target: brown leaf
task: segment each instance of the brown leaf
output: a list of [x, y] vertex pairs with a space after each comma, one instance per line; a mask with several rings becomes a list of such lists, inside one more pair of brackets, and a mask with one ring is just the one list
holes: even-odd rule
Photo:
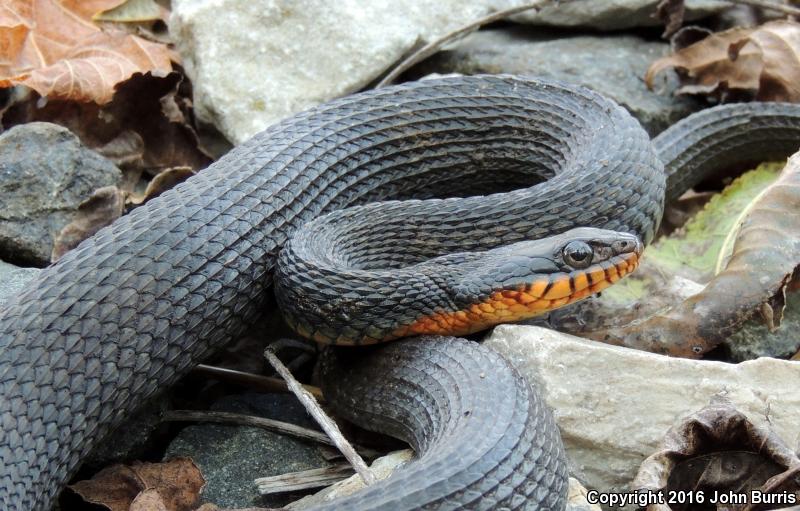
[[[800, 102], [800, 24], [791, 22], [773, 22], [750, 34], [749, 44], [753, 44], [760, 48], [763, 55], [764, 68], [759, 78], [759, 91], [756, 100]], [[731, 49], [741, 53], [741, 48], [737, 45]]]
[[736, 28], [714, 34], [671, 55], [657, 60], [651, 65], [645, 76], [646, 85], [652, 89], [655, 76], [665, 69], [673, 67], [678, 69], [681, 75], [687, 77], [683, 80], [684, 86], [677, 92], [686, 93], [690, 91], [687, 87], [703, 87], [710, 92], [715, 91], [722, 86], [733, 89], [755, 90], [758, 86], [758, 77], [763, 67], [760, 55], [752, 51], [741, 52], [735, 62], [730, 60], [728, 50], [730, 45], [743, 39], [750, 33], [751, 29]]
[[96, 151], [122, 168], [142, 168], [144, 161], [145, 143], [141, 136], [133, 130], [124, 130], [108, 142], [99, 147], [95, 148]]
[[115, 186], [109, 186], [95, 190], [91, 196], [79, 205], [75, 219], [64, 227], [56, 237], [51, 255], [51, 262], [56, 262], [67, 252], [78, 245], [82, 241], [90, 237], [102, 228], [110, 224], [123, 214], [125, 194]]
[[[102, 470], [90, 480], [80, 481], [68, 487], [88, 502], [101, 505], [112, 511], [142, 510], [191, 511], [197, 506], [200, 494], [206, 482], [196, 465], [189, 458], [177, 458], [163, 463], [148, 463], [136, 462], [132, 465], [115, 465]], [[141, 507], [148, 505], [162, 505], [162, 507]], [[138, 500], [137, 508], [133, 507]]]
[[154, 0], [126, 0], [117, 6], [98, 13], [93, 16], [93, 20], [98, 21], [108, 21], [122, 23], [137, 23], [145, 21], [150, 21], [159, 20], [166, 23], [169, 16], [169, 11]]
[[196, 173], [190, 167], [174, 167], [158, 174], [149, 182], [146, 189], [143, 194], [134, 194], [129, 197], [128, 203], [139, 205], [159, 195], [179, 183], [184, 181]]
[[137, 495], [131, 503], [128, 511], [169, 511], [157, 489], [146, 489]]
[[666, 68], [676, 68], [681, 76], [683, 85], [677, 92], [682, 93], [700, 93], [723, 97], [730, 92], [749, 95], [763, 101], [800, 101], [800, 24], [792, 21], [780, 20], [770, 22], [755, 28], [736, 28], [711, 35], [700, 41], [654, 62], [647, 71], [645, 78], [648, 87], [652, 88], [655, 76]]
[[683, 22], [685, 10], [684, 0], [662, 0], [657, 4], [656, 17], [665, 24], [665, 29], [662, 35], [665, 38], [669, 37], [679, 30]]
[[[667, 432], [659, 450], [644, 461], [631, 485], [632, 489], [655, 492], [664, 490], [702, 492], [707, 499], [714, 491], [743, 493], [755, 490], [765, 493], [799, 492], [800, 486], [795, 478], [800, 459], [785, 442], [772, 431], [755, 425], [726, 399], [718, 397], [703, 409], [682, 420]], [[647, 511], [677, 511], [694, 509], [691, 505], [655, 505], [648, 506]], [[756, 509], [749, 506], [740, 506], [735, 509]]]
[[780, 176], [758, 199], [743, 222], [726, 269], [714, 277], [701, 292], [692, 296], [673, 308], [656, 314], [644, 320], [623, 326], [590, 332], [588, 336], [602, 341], [674, 356], [698, 357], [714, 348], [741, 324], [755, 314], [768, 310], [775, 325], [779, 326], [785, 299], [785, 294], [800, 264], [800, 151], [790, 158]]
[[121, 4], [120, 0], [65, 1], [49, 0], [7, 0], [0, 10], [0, 87], [26, 85], [45, 97], [103, 104], [112, 100], [115, 85], [126, 80], [136, 73], [152, 72], [164, 76], [172, 70], [171, 61], [178, 61], [177, 55], [165, 45], [151, 42], [119, 30], [102, 30], [90, 20], [96, 12], [113, 8]]
[[138, 74], [118, 85], [112, 101], [103, 107], [92, 103], [78, 103], [70, 101], [48, 101], [42, 106], [37, 95], [9, 107], [2, 117], [4, 127], [35, 121], [51, 122], [67, 127], [80, 138], [83, 144], [109, 156], [127, 173], [132, 171], [138, 180], [138, 173], [142, 171], [155, 175], [167, 168], [187, 166], [195, 170], [203, 168], [211, 162], [211, 158], [200, 149], [189, 105], [183, 99], [189, 92], [183, 90], [183, 77], [177, 73], [171, 73], [163, 78]]

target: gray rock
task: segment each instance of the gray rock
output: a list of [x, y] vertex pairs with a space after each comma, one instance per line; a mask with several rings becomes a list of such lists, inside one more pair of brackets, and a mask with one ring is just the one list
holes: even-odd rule
[[40, 270], [36, 268], [23, 268], [12, 265], [0, 260], [0, 308], [17, 294], [31, 281], [37, 276]]
[[[585, 27], [603, 30], [615, 30], [628, 28], [660, 25], [661, 23], [655, 16], [656, 8], [660, 0], [579, 0], [559, 3], [545, 8], [538, 14], [520, 14], [514, 21], [565, 27]], [[729, 8], [731, 4], [718, 0], [685, 0], [686, 9], [685, 20], [696, 20]], [[512, 0], [507, 4], [522, 5], [529, 0]]]
[[626, 490], [643, 460], [658, 449], [667, 430], [682, 419], [707, 405], [713, 396], [724, 395], [755, 424], [772, 429], [791, 446], [800, 438], [800, 395], [796, 391], [796, 383], [800, 381], [800, 362], [763, 358], [738, 364], [676, 358], [599, 343], [536, 327], [503, 325], [495, 328], [485, 344], [503, 354], [530, 380], [536, 382], [546, 401], [552, 409], [566, 447], [571, 474], [591, 488], [603, 491]]
[[234, 143], [239, 143], [281, 119], [317, 104], [361, 89], [381, 74], [413, 47], [490, 12], [493, 4], [488, 0], [407, 0], [398, 2], [394, 0], [173, 0], [170, 28], [194, 87], [195, 111], [200, 119], [214, 125]]
[[701, 106], [694, 99], [674, 97], [672, 93], [675, 83], [668, 83], [664, 90], [651, 91], [644, 85], [643, 77], [648, 67], [653, 61], [669, 52], [668, 43], [646, 41], [640, 37], [629, 35], [606, 35], [559, 37], [555, 32], [517, 27], [480, 31], [471, 35], [452, 49], [435, 55], [410, 72], [414, 76], [430, 73], [459, 73], [463, 74], [498, 73], [543, 76], [590, 87], [626, 107], [642, 124], [650, 134], [654, 135]]
[[[226, 508], [255, 507], [259, 506], [274, 507], [282, 506], [298, 498], [297, 494], [285, 494], [266, 496], [259, 495], [253, 482], [255, 478], [323, 467], [328, 465], [314, 444], [254, 427], [210, 424], [200, 424], [185, 427], [168, 447], [164, 459], [187, 455], [199, 466], [207, 482], [201, 496], [203, 501]], [[240, 413], [270, 418], [313, 428], [313, 423], [302, 407], [293, 396], [286, 394], [248, 394], [223, 398], [213, 406], [214, 410]]]
[[58, 232], [73, 219], [78, 205], [90, 196], [95, 189], [116, 184], [123, 178], [121, 172], [113, 163], [91, 150], [82, 146], [77, 137], [67, 129], [50, 123], [35, 122], [17, 126], [0, 135], [0, 195], [3, 199], [3, 207], [0, 211], [0, 258], [19, 264], [49, 265], [54, 239]]

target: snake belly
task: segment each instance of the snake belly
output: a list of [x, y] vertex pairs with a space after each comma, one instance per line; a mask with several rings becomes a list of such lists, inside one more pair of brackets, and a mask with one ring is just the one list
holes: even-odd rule
[[[146, 399], [178, 379], [212, 351], [242, 333], [264, 315], [278, 251], [295, 229], [320, 215], [349, 206], [382, 200], [460, 195], [467, 198], [446, 201], [446, 212], [463, 220], [446, 224], [459, 250], [468, 250], [477, 242], [457, 231], [470, 221], [485, 227], [499, 241], [543, 237], [583, 225], [634, 233], [649, 242], [662, 212], [665, 190], [661, 159], [636, 121], [617, 105], [586, 89], [548, 81], [501, 76], [476, 76], [423, 81], [359, 94], [316, 107], [277, 124], [239, 146], [209, 168], [116, 221], [49, 267], [22, 293], [0, 310], [0, 502], [6, 510], [45, 510], [93, 444]], [[393, 374], [405, 394], [392, 397], [393, 385], [378, 386], [363, 405], [358, 400], [363, 384], [345, 381], [341, 373], [330, 369], [325, 388], [343, 390], [335, 402], [378, 423], [393, 421], [385, 406], [416, 400], [423, 409], [407, 409], [402, 435], [417, 447], [435, 453], [476, 438], [470, 421], [454, 421], [458, 403], [433, 403], [434, 398], [470, 399], [476, 408], [495, 401], [490, 382], [495, 370], [507, 389], [520, 384], [507, 362], [463, 341], [439, 340], [423, 344], [415, 341], [387, 346], [387, 357], [412, 357]], [[458, 459], [463, 470], [443, 484], [449, 496], [420, 494], [408, 499], [405, 488], [386, 481], [364, 493], [383, 494], [389, 508], [454, 507], [525, 507], [529, 495], [558, 495], [529, 501], [563, 504], [563, 453], [556, 447], [554, 469], [530, 468], [531, 460], [545, 457], [541, 449], [499, 464], [497, 451], [477, 452], [477, 458]], [[739, 119], [716, 129], [717, 122], [680, 123], [671, 137], [665, 135], [663, 156], [670, 182], [686, 185], [686, 169], [703, 174], [715, 170], [714, 153], [729, 151], [739, 143], [754, 155], [798, 143], [798, 109], [782, 104], [759, 125], [761, 110], [740, 115], [732, 108], [700, 119]], [[558, 443], [553, 422], [527, 387], [517, 393], [496, 445], [527, 442], [533, 430]], [[439, 458], [413, 477], [413, 484], [440, 483], [436, 474], [444, 461]], [[484, 385], [460, 384], [478, 367], [485, 371]], [[683, 150], [696, 150], [703, 162], [682, 160]], [[446, 361], [443, 371], [431, 371], [428, 362]], [[381, 232], [398, 232], [404, 226], [390, 223]], [[504, 194], [468, 198], [488, 190]], [[475, 480], [500, 482], [473, 487]]]

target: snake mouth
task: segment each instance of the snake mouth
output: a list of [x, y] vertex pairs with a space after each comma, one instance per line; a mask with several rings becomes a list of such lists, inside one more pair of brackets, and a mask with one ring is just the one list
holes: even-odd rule
[[498, 324], [519, 321], [540, 315], [588, 297], [605, 289], [636, 269], [640, 262], [642, 247], [640, 242], [634, 251], [617, 255], [581, 270], [576, 270], [569, 273], [554, 273], [519, 286], [515, 289], [503, 289], [491, 293], [488, 298], [457, 311], [437, 313], [423, 317], [406, 326], [401, 327], [394, 331], [388, 340], [407, 336], [428, 334], [443, 335], [465, 335], [477, 332]]

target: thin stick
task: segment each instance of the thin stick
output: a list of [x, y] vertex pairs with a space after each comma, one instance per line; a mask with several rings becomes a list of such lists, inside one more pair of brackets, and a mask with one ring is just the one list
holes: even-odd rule
[[[391, 70], [375, 87], [377, 89], [389, 85], [401, 74], [412, 66], [434, 54], [443, 46], [451, 41], [478, 29], [487, 24], [505, 19], [510, 16], [531, 10], [538, 10], [550, 4], [557, 4], [560, 0], [537, 0], [531, 3], [495, 12], [452, 31], [429, 43], [410, 55]], [[568, 2], [574, 0], [561, 0], [561, 2]]]
[[329, 486], [340, 481], [347, 479], [353, 474], [353, 468], [348, 464], [339, 464], [328, 467], [289, 473], [273, 476], [258, 478], [254, 480], [260, 494], [264, 495], [309, 489], [325, 486]]
[[[207, 422], [251, 426], [315, 442], [329, 446], [336, 447], [333, 441], [326, 435], [321, 432], [284, 422], [271, 419], [235, 413], [214, 411], [192, 410], [172, 410], [164, 413], [161, 419], [162, 422]], [[356, 447], [366, 457], [375, 457], [380, 454], [368, 448]]]
[[[268, 377], [251, 373], [220, 367], [200, 364], [193, 370], [200, 374], [224, 381], [228, 381], [254, 388], [271, 392], [289, 392], [286, 382], [280, 379]], [[320, 388], [309, 385], [302, 385], [307, 390], [319, 400], [324, 400]]]
[[730, 3], [748, 5], [773, 10], [789, 15], [800, 16], [800, 8], [788, 5], [775, 3], [765, 0], [726, 0]]
[[309, 413], [313, 417], [344, 456], [348, 460], [367, 486], [376, 482], [376, 478], [353, 447], [343, 436], [335, 422], [326, 415], [310, 392], [306, 391], [277, 357], [268, 347], [263, 354], [279, 374], [286, 381], [289, 388], [297, 397]]

